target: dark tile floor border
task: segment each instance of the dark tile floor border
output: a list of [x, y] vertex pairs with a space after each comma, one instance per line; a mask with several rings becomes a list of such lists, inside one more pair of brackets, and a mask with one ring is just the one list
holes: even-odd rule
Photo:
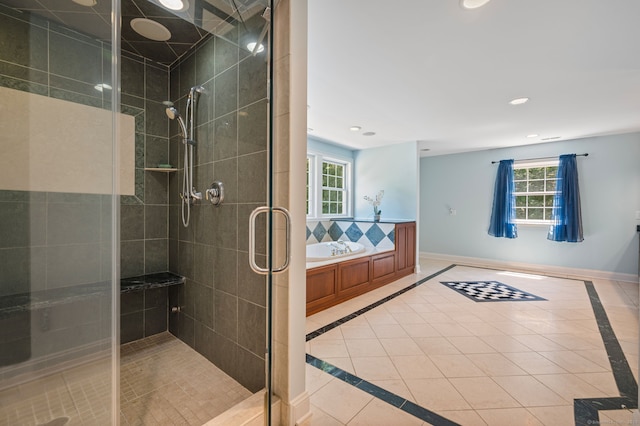
[[[588, 426], [600, 424], [599, 415], [599, 410], [607, 410], [634, 409], [638, 408], [638, 386], [622, 349], [610, 323], [608, 317], [595, 288], [592, 281], [583, 281], [587, 292], [610, 363], [620, 397], [574, 399], [574, 417], [576, 426]], [[429, 410], [362, 379], [335, 366], [306, 353], [306, 362], [311, 365], [364, 391], [420, 419], [436, 426], [457, 424]], [[453, 264], [351, 314], [337, 320], [306, 335], [307, 342], [371, 310], [448, 271], [457, 266], [462, 266], [482, 269], [499, 270], [499, 268], [482, 267]], [[573, 280], [578, 279], [548, 275], [544, 275], [553, 278]]]

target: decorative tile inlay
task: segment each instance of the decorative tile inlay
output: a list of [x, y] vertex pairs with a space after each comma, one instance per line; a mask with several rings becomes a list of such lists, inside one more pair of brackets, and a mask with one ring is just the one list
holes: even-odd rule
[[319, 222], [313, 231], [313, 233], [318, 242], [321, 242], [326, 234], [326, 230], [324, 226]]
[[333, 241], [337, 241], [341, 238], [344, 233], [344, 232], [340, 227], [337, 222], [333, 222], [329, 228], [328, 233]]
[[395, 244], [395, 226], [387, 235], [387, 236], [391, 242]]
[[306, 228], [306, 239], [308, 240], [310, 236], [311, 234], [312, 236], [312, 233], [308, 226]]
[[496, 281], [466, 281], [464, 282], [440, 282], [443, 284], [463, 295], [476, 302], [516, 301], [544, 301], [545, 299]]
[[373, 224], [370, 228], [366, 233], [367, 238], [371, 241], [374, 246], [377, 246], [380, 242], [386, 236], [385, 234], [380, 228], [377, 224]]
[[360, 229], [356, 223], [352, 223], [349, 227], [345, 233], [350, 240], [356, 242], [362, 237], [363, 233]]

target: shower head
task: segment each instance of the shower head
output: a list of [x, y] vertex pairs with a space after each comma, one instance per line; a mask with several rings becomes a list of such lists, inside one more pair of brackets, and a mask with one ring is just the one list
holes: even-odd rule
[[183, 136], [184, 140], [188, 139], [186, 126], [184, 122], [184, 121], [179, 113], [176, 108], [172, 107], [168, 107], [167, 109], [166, 107], [166, 113], [168, 117], [172, 120], [177, 120], [180, 126]]

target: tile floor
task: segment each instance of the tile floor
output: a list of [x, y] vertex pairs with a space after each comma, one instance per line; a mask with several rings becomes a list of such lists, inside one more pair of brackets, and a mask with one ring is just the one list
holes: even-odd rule
[[[249, 397], [251, 393], [184, 343], [169, 333], [165, 332], [121, 346], [120, 396], [121, 412], [120, 425], [171, 425], [201, 425]], [[110, 375], [111, 367], [109, 359], [99, 361], [68, 369], [62, 372], [12, 388], [0, 391], [0, 425], [14, 426], [23, 425], [53, 425], [52, 420], [59, 419], [59, 425], [110, 425]]]
[[[397, 297], [308, 341], [307, 353], [344, 371], [350, 379], [337, 378], [307, 363], [307, 389], [311, 396], [312, 416], [308, 425], [417, 425], [430, 424], [350, 384], [354, 376], [396, 395], [442, 417], [436, 424], [489, 425], [575, 425], [573, 398], [616, 397], [620, 396], [592, 307], [583, 280], [536, 276], [474, 267], [456, 266]], [[638, 285], [602, 280], [592, 280], [613, 329], [636, 381], [638, 376]], [[311, 333], [449, 266], [451, 264], [421, 259], [422, 272], [307, 318], [307, 332]], [[543, 301], [497, 302], [475, 302], [442, 285], [439, 281], [462, 281], [495, 280], [547, 299]], [[632, 412], [628, 410], [600, 411], [600, 422], [631, 424]]]

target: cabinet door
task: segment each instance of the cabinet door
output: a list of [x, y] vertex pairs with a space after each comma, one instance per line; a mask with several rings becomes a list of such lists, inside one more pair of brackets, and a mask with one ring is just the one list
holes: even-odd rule
[[406, 248], [407, 239], [406, 237], [407, 227], [403, 224], [399, 224], [401, 225], [396, 225], [395, 232], [396, 256], [397, 266], [397, 270], [400, 271], [406, 268], [406, 255], [407, 257]]
[[415, 223], [413, 223], [408, 225], [405, 229], [406, 241], [406, 268], [415, 268], [416, 252], [416, 227]]

